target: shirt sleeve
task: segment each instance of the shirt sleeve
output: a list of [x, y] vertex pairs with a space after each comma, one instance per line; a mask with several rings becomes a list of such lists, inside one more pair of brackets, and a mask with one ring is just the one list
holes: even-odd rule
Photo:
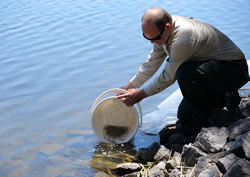
[[182, 64], [189, 59], [192, 54], [192, 41], [185, 41], [179, 45], [173, 46], [170, 52], [170, 55], [166, 63], [165, 67], [158, 77], [151, 83], [144, 88], [145, 93], [149, 96], [153, 95], [160, 92], [171, 85], [176, 81], [176, 73], [181, 64]]
[[137, 88], [141, 87], [145, 82], [153, 76], [153, 75], [159, 68], [163, 62], [167, 55], [162, 46], [156, 45], [154, 45], [152, 50], [149, 55], [147, 60], [143, 63], [141, 65], [138, 72], [131, 78], [130, 82]]

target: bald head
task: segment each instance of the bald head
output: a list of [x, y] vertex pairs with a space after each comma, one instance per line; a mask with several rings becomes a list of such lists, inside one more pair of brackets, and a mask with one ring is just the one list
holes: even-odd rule
[[172, 21], [171, 15], [163, 9], [159, 8], [149, 8], [144, 14], [142, 18], [142, 27], [149, 26], [156, 26], [158, 30], [161, 30], [164, 26], [167, 23], [171, 23]]

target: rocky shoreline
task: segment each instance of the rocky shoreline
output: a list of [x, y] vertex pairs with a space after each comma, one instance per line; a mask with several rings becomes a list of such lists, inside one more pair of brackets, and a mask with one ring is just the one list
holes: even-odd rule
[[[138, 176], [161, 177], [194, 177], [200, 177], [250, 177], [250, 96], [242, 97], [241, 102], [237, 111], [229, 111], [225, 109], [219, 109], [215, 111], [209, 119], [210, 126], [202, 129], [198, 135], [188, 140], [180, 133], [176, 129], [176, 125], [169, 125], [159, 133], [161, 143], [155, 142], [146, 148], [140, 148], [138, 152], [137, 158], [130, 163], [125, 163], [117, 165], [112, 171], [115, 176], [138, 177]], [[167, 145], [165, 143], [166, 138], [172, 143]]]

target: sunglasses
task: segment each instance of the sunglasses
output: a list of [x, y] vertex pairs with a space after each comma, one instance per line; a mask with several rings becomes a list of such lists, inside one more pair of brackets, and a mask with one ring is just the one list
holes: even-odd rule
[[157, 37], [150, 39], [146, 37], [144, 33], [143, 32], [143, 37], [148, 40], [153, 41], [157, 41], [161, 40], [163, 32], [165, 31], [165, 28], [163, 28], [159, 35]]

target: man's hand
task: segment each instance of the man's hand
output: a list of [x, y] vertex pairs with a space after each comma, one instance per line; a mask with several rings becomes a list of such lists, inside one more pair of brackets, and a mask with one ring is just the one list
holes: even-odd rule
[[133, 106], [134, 104], [139, 102], [146, 97], [147, 97], [147, 96], [143, 89], [130, 89], [129, 88], [128, 93], [121, 94], [116, 97], [119, 99], [123, 99], [123, 102], [128, 106]]
[[[120, 88], [123, 89], [128, 90], [137, 88], [133, 85], [133, 84], [129, 82], [129, 83], [122, 87]], [[122, 93], [117, 93], [116, 96], [122, 95]]]

